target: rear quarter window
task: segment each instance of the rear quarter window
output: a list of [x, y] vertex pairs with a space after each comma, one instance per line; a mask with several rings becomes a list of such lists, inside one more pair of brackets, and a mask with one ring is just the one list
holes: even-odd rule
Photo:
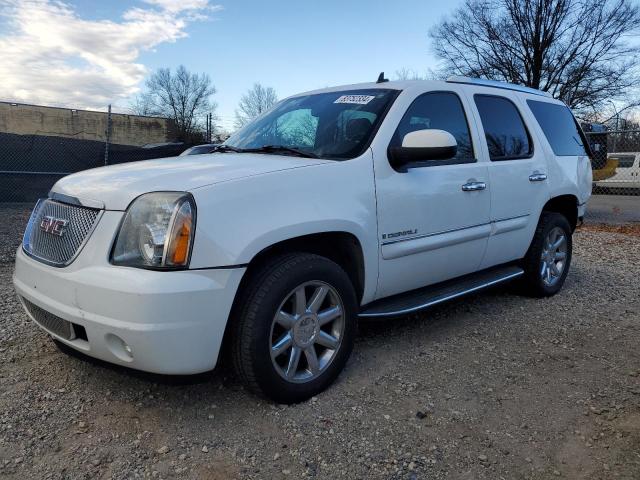
[[574, 118], [569, 108], [563, 105], [531, 100], [527, 100], [528, 105], [541, 128], [553, 151], [556, 156], [574, 156], [587, 155], [580, 131]]

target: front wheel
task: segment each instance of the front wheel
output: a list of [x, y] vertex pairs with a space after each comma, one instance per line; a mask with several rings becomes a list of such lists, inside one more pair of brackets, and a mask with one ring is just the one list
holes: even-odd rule
[[529, 249], [523, 261], [523, 265], [525, 272], [523, 284], [525, 294], [537, 297], [542, 297], [555, 295], [562, 288], [569, 270], [572, 256], [572, 230], [565, 216], [554, 212], [543, 212], [540, 219], [533, 239]]
[[353, 348], [356, 326], [357, 304], [355, 292], [348, 276], [340, 266], [325, 257], [302, 253], [283, 256], [272, 260], [255, 273], [240, 296], [237, 314], [233, 317], [234, 327], [232, 354], [235, 368], [242, 380], [251, 390], [259, 392], [280, 403], [294, 403], [310, 398], [328, 387], [342, 371]]

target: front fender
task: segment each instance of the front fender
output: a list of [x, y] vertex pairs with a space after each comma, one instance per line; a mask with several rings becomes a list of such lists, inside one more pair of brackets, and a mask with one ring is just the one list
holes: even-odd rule
[[[271, 246], [286, 240], [310, 235], [329, 232], [336, 233], [346, 233], [351, 234], [357, 238], [361, 245], [366, 238], [366, 234], [358, 224], [340, 219], [327, 219], [329, 220], [302, 222], [294, 225], [278, 227], [268, 231], [249, 242], [238, 256], [242, 260], [239, 264], [244, 264], [248, 263], [259, 253]], [[363, 255], [367, 258], [367, 252], [363, 251]], [[374, 250], [373, 255], [377, 255]]]
[[371, 154], [368, 150], [364, 155], [352, 160], [327, 163], [248, 177], [192, 190], [197, 206], [196, 234], [191, 261], [191, 268], [214, 268], [248, 264], [258, 253], [276, 243], [306, 235], [328, 232], [345, 232], [354, 235], [362, 246], [365, 265], [365, 297], [373, 297], [377, 283], [378, 265], [378, 250], [375, 194]]

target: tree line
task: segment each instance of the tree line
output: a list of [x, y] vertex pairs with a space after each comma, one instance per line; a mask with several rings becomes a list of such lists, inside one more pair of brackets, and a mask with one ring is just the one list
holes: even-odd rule
[[[218, 104], [211, 99], [217, 91], [208, 74], [190, 73], [182, 64], [173, 72], [168, 68], [162, 68], [152, 73], [145, 83], [145, 91], [138, 95], [131, 106], [132, 112], [139, 115], [158, 116], [172, 119], [176, 129], [175, 135], [177, 140], [189, 143], [199, 143], [212, 140], [204, 138], [205, 124], [205, 116], [210, 113], [215, 124], [219, 119], [215, 113]], [[234, 127], [238, 129], [273, 106], [279, 99], [273, 88], [264, 86], [256, 82], [241, 98], [235, 113]]]

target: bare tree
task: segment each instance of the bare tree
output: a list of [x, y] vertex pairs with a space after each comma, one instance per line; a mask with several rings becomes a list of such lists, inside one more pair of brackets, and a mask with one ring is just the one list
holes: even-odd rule
[[181, 64], [173, 74], [169, 68], [160, 69], [153, 73], [146, 81], [146, 91], [136, 98], [131, 108], [135, 113], [143, 115], [156, 115], [173, 119], [176, 126], [176, 135], [178, 140], [187, 141], [193, 141], [195, 137], [201, 135], [203, 117], [207, 113], [213, 113], [218, 105], [210, 99], [217, 92], [208, 75], [204, 74], [191, 73]]
[[520, 84], [550, 92], [573, 108], [584, 112], [595, 111], [607, 100], [626, 101], [630, 91], [639, 81], [640, 48], [627, 42], [628, 37], [636, 33], [640, 25], [640, 8], [629, 0], [467, 0], [449, 19], [445, 19], [431, 31], [430, 35], [435, 53], [442, 59], [445, 73], [481, 77]]
[[255, 83], [252, 88], [245, 93], [241, 98], [238, 107], [235, 112], [235, 124], [236, 128], [240, 128], [275, 104], [278, 100], [275, 90], [271, 87], [264, 87], [259, 83]]
[[403, 81], [406, 80], [422, 80], [427, 79], [423, 76], [422, 76], [415, 71], [411, 69], [406, 68], [405, 66], [400, 69], [395, 71], [395, 79]]

